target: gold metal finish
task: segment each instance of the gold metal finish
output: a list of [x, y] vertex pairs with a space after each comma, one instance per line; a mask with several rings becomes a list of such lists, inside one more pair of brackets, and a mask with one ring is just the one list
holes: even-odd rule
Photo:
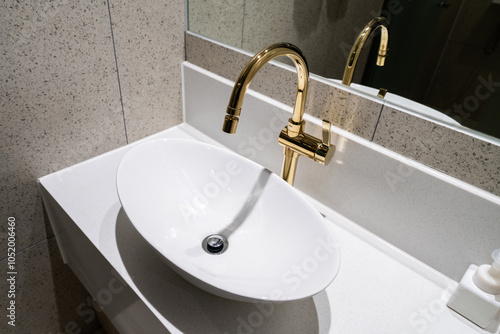
[[[306, 98], [308, 87], [308, 79], [309, 73], [307, 64], [300, 50], [294, 45], [287, 43], [277, 43], [266, 48], [257, 53], [244, 68], [240, 74], [233, 89], [226, 112], [230, 116], [225, 118], [225, 122], [233, 122], [238, 119], [241, 113], [241, 108], [246, 91], [251, 82], [257, 73], [266, 63], [275, 58], [281, 56], [288, 56], [294, 63], [296, 67], [298, 76], [298, 83], [293, 113], [290, 125], [292, 134], [298, 134], [303, 126], [302, 124]], [[236, 130], [236, 126], [228, 126], [224, 125], [223, 130], [230, 128]]]
[[376, 95], [380, 98], [384, 98], [387, 92], [387, 89], [383, 88], [380, 88], [378, 94]]
[[325, 165], [329, 163], [335, 150], [334, 146], [330, 145], [329, 139], [330, 133], [330, 124], [323, 125], [323, 140], [316, 138], [305, 133], [305, 122], [303, 118], [308, 87], [308, 83], [309, 73], [306, 61], [300, 50], [294, 45], [287, 43], [278, 43], [267, 47], [256, 54], [243, 69], [234, 86], [232, 92], [227, 109], [222, 130], [228, 133], [235, 133], [240, 115], [244, 97], [249, 86], [256, 74], [266, 63], [275, 58], [281, 56], [286, 56], [293, 60], [296, 67], [298, 77], [297, 84], [297, 89], [292, 117], [289, 119], [288, 124], [281, 132], [279, 136], [278, 142], [284, 146], [284, 158], [282, 168], [281, 177], [293, 186], [299, 156], [303, 155]]
[[283, 150], [284, 157], [282, 165], [281, 177], [291, 185], [294, 185], [295, 174], [300, 154], [290, 148], [285, 146]]
[[323, 139], [321, 140], [306, 133], [302, 133], [292, 138], [289, 134], [288, 127], [284, 128], [279, 135], [278, 142], [286, 148], [288, 148], [319, 163], [326, 165], [331, 161], [335, 151], [335, 147], [330, 144], [330, 123], [326, 121], [323, 121]]
[[322, 125], [322, 144], [326, 146], [330, 146], [330, 140], [331, 124], [329, 121], [325, 120], [323, 120]]
[[238, 117], [235, 117], [231, 115], [226, 115], [224, 120], [223, 127], [223, 131], [229, 133], [235, 133], [237, 128], [238, 121], [239, 121]]
[[359, 34], [357, 37], [349, 55], [348, 61], [346, 65], [342, 82], [345, 85], [350, 86], [356, 65], [361, 51], [369, 35], [378, 28], [381, 28], [381, 35], [376, 65], [380, 66], [384, 66], [385, 60], [387, 53], [388, 39], [389, 35], [388, 31], [389, 21], [384, 17], [377, 17], [369, 22]]

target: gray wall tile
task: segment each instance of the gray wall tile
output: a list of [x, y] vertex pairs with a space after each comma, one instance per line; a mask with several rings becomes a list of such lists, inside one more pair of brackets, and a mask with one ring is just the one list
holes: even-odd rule
[[6, 162], [1, 167], [2, 217], [15, 216], [20, 222], [18, 229], [18, 250], [45, 239], [47, 234], [41, 213], [40, 203], [36, 189], [36, 178], [51, 172], [87, 159], [117, 147], [125, 143], [124, 131], [106, 5], [102, 3], [85, 3], [71, 4], [62, 0], [49, 7], [41, 3], [16, 3], [5, 4], [0, 13], [7, 29], [2, 29], [0, 40], [2, 52], [0, 66], [1, 87], [0, 142], [0, 151]]
[[439, 170], [456, 178], [497, 195], [500, 195], [500, 146], [476, 138], [472, 136], [403, 112], [389, 107], [384, 107], [374, 138], [374, 142], [394, 151]]
[[188, 7], [188, 14], [189, 22], [188, 29], [193, 32], [222, 41], [237, 47], [242, 47], [242, 38], [244, 21], [243, 21], [245, 6], [245, 0], [235, 0], [211, 1], [209, 6], [207, 0], [189, 0]]
[[[99, 328], [95, 312], [91, 306], [91, 300], [83, 286], [76, 278], [70, 268], [63, 264], [54, 236], [26, 249], [18, 253], [16, 260], [17, 265], [16, 269], [17, 273], [15, 282], [16, 288], [15, 298], [7, 298], [6, 294], [0, 301], [1, 309], [5, 311], [11, 300], [15, 300], [16, 312], [15, 327], [10, 326], [4, 318], [0, 325], [0, 333], [92, 333]], [[11, 287], [5, 278], [2, 282], [2, 291], [7, 292]], [[7, 260], [1, 260], [0, 264], [3, 268], [7, 268]]]
[[184, 59], [184, 2], [180, 0], [168, 2], [153, 0], [137, 2], [125, 0], [111, 0], [111, 13], [123, 102], [129, 142], [137, 140], [180, 123], [182, 119], [181, 76], [180, 64]]

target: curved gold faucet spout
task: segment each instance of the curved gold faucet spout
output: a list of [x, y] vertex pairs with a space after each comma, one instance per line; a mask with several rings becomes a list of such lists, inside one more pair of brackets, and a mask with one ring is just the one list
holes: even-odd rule
[[278, 43], [267, 47], [256, 54], [243, 69], [233, 88], [226, 112], [222, 129], [228, 133], [235, 133], [241, 112], [244, 97], [249, 86], [258, 71], [269, 61], [280, 56], [287, 56], [292, 59], [296, 67], [298, 77], [296, 97], [292, 116], [289, 120], [287, 126], [279, 133], [278, 141], [284, 148], [284, 157], [281, 174], [282, 178], [293, 186], [299, 156], [303, 155], [313, 160], [325, 165], [330, 162], [335, 150], [334, 146], [329, 144], [330, 124], [326, 121], [323, 130], [323, 140], [304, 133], [305, 125], [303, 118], [308, 87], [309, 70], [305, 58], [297, 47], [288, 43]]
[[236, 130], [245, 94], [249, 85], [257, 73], [266, 63], [275, 58], [281, 56], [288, 56], [294, 63], [298, 74], [297, 90], [291, 122], [295, 125], [292, 131], [298, 133], [303, 121], [308, 84], [309, 72], [307, 63], [300, 49], [293, 45], [288, 43], [276, 43], [265, 48], [256, 54], [243, 69], [234, 86], [232, 92], [227, 109], [227, 114], [224, 120], [223, 131], [233, 134]]
[[384, 17], [378, 17], [371, 20], [358, 35], [352, 48], [346, 65], [342, 82], [345, 85], [350, 86], [356, 65], [361, 51], [370, 34], [378, 28], [381, 28], [381, 35], [376, 65], [380, 66], [384, 66], [385, 60], [387, 54], [389, 33], [388, 34], [389, 21]]

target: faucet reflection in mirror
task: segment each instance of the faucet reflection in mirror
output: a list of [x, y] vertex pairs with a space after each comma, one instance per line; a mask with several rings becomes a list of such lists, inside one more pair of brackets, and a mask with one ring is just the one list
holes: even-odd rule
[[[347, 86], [351, 86], [352, 79], [357, 62], [362, 49], [366, 41], [372, 32], [379, 28], [381, 29], [381, 34], [376, 65], [379, 66], [384, 66], [388, 48], [388, 41], [389, 35], [388, 31], [389, 23], [385, 17], [377, 17], [369, 22], [358, 35], [352, 48], [351, 49], [344, 72], [342, 83]], [[378, 94], [379, 98], [383, 98], [387, 92], [387, 89], [381, 88]]]
[[323, 120], [323, 138], [319, 139], [304, 132], [305, 128], [305, 122], [303, 118], [308, 87], [309, 73], [307, 62], [300, 49], [290, 43], [277, 43], [267, 47], [260, 51], [249, 61], [240, 74], [233, 88], [225, 116], [222, 131], [235, 134], [244, 98], [248, 87], [257, 73], [266, 63], [279, 56], [287, 56], [292, 60], [296, 67], [298, 77], [296, 97], [292, 116], [289, 120], [287, 125], [281, 132], [278, 140], [280, 144], [284, 146], [284, 157], [281, 174], [282, 178], [291, 185], [293, 185], [299, 156], [303, 155], [326, 166], [331, 160], [335, 150], [334, 146], [330, 144], [330, 123]]

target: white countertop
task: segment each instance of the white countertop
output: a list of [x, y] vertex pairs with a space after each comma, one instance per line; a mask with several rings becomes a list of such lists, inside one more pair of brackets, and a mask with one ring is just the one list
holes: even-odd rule
[[[51, 195], [141, 300], [171, 333], [235, 333], [244, 331], [254, 333], [378, 333], [492, 333], [483, 330], [446, 307], [446, 302], [457, 283], [406, 254], [316, 201], [308, 198], [326, 217], [331, 223], [339, 243], [341, 252], [341, 266], [338, 276], [325, 291], [311, 298], [302, 301], [278, 304], [269, 308], [260, 308], [256, 305], [226, 300], [211, 295], [189, 284], [172, 272], [167, 266], [140, 237], [123, 213], [116, 191], [115, 180], [116, 170], [123, 155], [132, 147], [134, 143], [41, 178], [40, 183]], [[182, 124], [145, 139], [162, 138], [185, 138], [219, 144], [187, 124]]]

